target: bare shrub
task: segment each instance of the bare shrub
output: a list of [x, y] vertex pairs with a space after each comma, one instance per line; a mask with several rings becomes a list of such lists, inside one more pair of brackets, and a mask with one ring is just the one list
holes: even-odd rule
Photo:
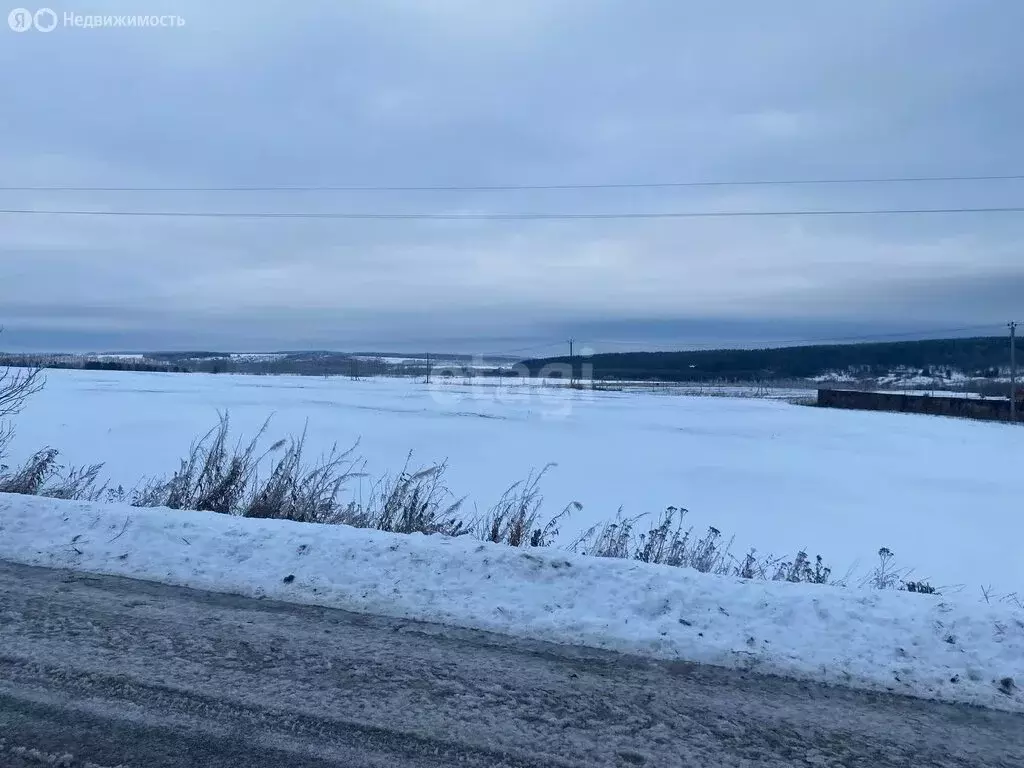
[[693, 528], [682, 528], [687, 509], [670, 506], [663, 511], [646, 532], [637, 533], [637, 525], [646, 515], [629, 518], [623, 515], [621, 507], [613, 521], [592, 527], [576, 540], [570, 547], [571, 551], [602, 557], [637, 560], [648, 563], [691, 568], [704, 573], [728, 574], [734, 571], [731, 553], [732, 540], [723, 543], [721, 531], [711, 526], [701, 538], [693, 538]]
[[66, 468], [58, 463], [59, 452], [55, 449], [47, 448], [36, 452], [19, 468], [12, 471], [5, 465], [0, 465], [0, 493], [33, 495], [72, 500], [97, 500], [103, 496], [106, 487], [97, 487], [98, 474], [102, 468], [100, 464], [76, 468]]
[[[351, 480], [364, 476], [360, 470], [362, 463], [355, 455], [356, 445], [345, 451], [339, 451], [336, 445], [324, 456], [307, 468], [303, 461], [306, 433], [305, 429], [299, 439], [290, 438], [288, 446], [276, 463], [265, 481], [256, 483], [240, 511], [245, 517], [289, 519], [302, 522], [331, 523], [341, 522], [351, 509], [351, 504], [345, 505], [338, 499]], [[271, 447], [276, 450], [282, 447], [280, 442]]]
[[[7, 464], [0, 464], [0, 492], [18, 494], [47, 496], [52, 498], [93, 500], [101, 495], [104, 489], [97, 488], [98, 474], [102, 468], [102, 464], [76, 468], [65, 468], [58, 463], [59, 453], [57, 449], [47, 447], [36, 452], [20, 467], [12, 470]], [[5, 458], [15, 433], [14, 427], [10, 419], [21, 412], [27, 399], [43, 389], [45, 382], [42, 369], [37, 367], [19, 369], [5, 367], [0, 370], [0, 462]]]
[[[445, 463], [409, 470], [409, 460], [399, 475], [386, 476], [373, 485], [367, 503], [341, 498], [353, 479], [365, 477], [363, 460], [355, 454], [356, 446], [342, 452], [336, 446], [313, 463], [305, 461], [306, 431], [297, 439], [278, 440], [262, 453], [257, 448], [270, 422], [265, 422], [252, 440], [229, 447], [229, 416], [221, 414], [218, 425], [191, 446], [175, 474], [167, 480], [151, 480], [131, 494], [133, 505], [218, 512], [256, 518], [286, 519], [302, 522], [349, 525], [397, 533], [419, 533], [458, 536], [471, 532], [471, 525], [461, 516], [462, 499], [456, 499], [444, 482]], [[264, 480], [258, 471], [280, 451]]]
[[41, 368], [20, 368], [2, 367], [0, 371], [0, 421], [5, 421], [21, 412], [26, 400], [43, 389], [45, 381]]
[[622, 559], [630, 558], [634, 539], [633, 528], [644, 515], [628, 518], [624, 516], [621, 506], [613, 520], [593, 526], [578, 537], [569, 547], [570, 551], [589, 556]]
[[16, 368], [4, 366], [0, 370], [0, 492], [17, 493], [37, 493], [46, 478], [55, 471], [57, 451], [48, 448], [38, 452], [21, 468], [9, 474], [9, 467], [3, 463], [14, 436], [14, 428], [10, 418], [20, 413], [27, 399], [42, 390], [45, 382], [41, 368]]
[[515, 547], [547, 547], [553, 544], [559, 533], [558, 524], [573, 511], [583, 509], [579, 502], [571, 502], [561, 511], [542, 525], [540, 511], [543, 501], [539, 488], [540, 481], [555, 464], [548, 464], [539, 472], [531, 471], [525, 480], [518, 482], [507, 488], [498, 501], [476, 525], [477, 536], [483, 540]]
[[711, 526], [700, 539], [694, 539], [692, 526], [684, 530], [683, 523], [688, 510], [671, 506], [663, 511], [653, 526], [645, 533], [641, 533], [633, 546], [632, 559], [644, 562], [691, 568], [700, 572], [724, 574], [730, 572], [730, 557], [731, 541], [723, 545], [721, 531]]
[[[163, 506], [175, 509], [186, 509], [230, 514], [238, 512], [247, 493], [251, 491], [252, 483], [260, 457], [256, 453], [257, 444], [268, 426], [269, 419], [247, 445], [237, 444], [234, 449], [228, 448], [229, 418], [226, 414], [219, 414], [219, 423], [203, 437], [192, 444], [188, 456], [180, 462], [179, 470], [167, 480], [150, 481], [136, 492], [133, 504], [137, 506]], [[281, 448], [284, 442], [277, 442], [267, 452]]]
[[680, 565], [690, 567], [703, 573], [712, 573], [724, 575], [731, 573], [732, 569], [731, 563], [732, 559], [731, 550], [733, 538], [723, 544], [721, 532], [713, 527], [709, 527], [707, 533], [688, 551], [684, 549]]
[[98, 486], [99, 473], [102, 469], [102, 463], [87, 466], [67, 469], [61, 468], [54, 474], [54, 478], [42, 489], [41, 495], [48, 497], [67, 500], [74, 500], [97, 501], [109, 498], [109, 490], [106, 485]]
[[899, 589], [909, 575], [910, 571], [896, 566], [895, 555], [887, 547], [883, 547], [878, 550], [879, 562], [875, 567], [861, 583], [861, 586], [868, 586], [875, 589]]
[[[362, 476], [360, 470], [361, 462], [355, 455], [355, 447], [341, 452], [335, 446], [324, 456], [310, 464], [305, 460], [306, 430], [300, 437], [276, 441], [263, 452], [257, 450], [269, 424], [269, 418], [248, 442], [238, 441], [232, 449], [229, 444], [230, 422], [228, 414], [220, 414], [218, 424], [190, 447], [188, 455], [180, 462], [178, 471], [167, 480], [150, 480], [131, 494], [133, 506], [154, 506], [215, 512], [257, 518], [272, 518], [318, 523], [338, 523], [351, 514], [351, 502], [347, 504], [338, 498], [351, 480]], [[264, 480], [259, 477], [259, 468], [281, 451]]]
[[[692, 569], [704, 573], [732, 576], [748, 579], [782, 581], [845, 586], [845, 581], [831, 580], [832, 569], [826, 565], [820, 554], [812, 561], [803, 549], [794, 558], [786, 559], [771, 555], [759, 556], [753, 548], [740, 560], [732, 555], [733, 537], [725, 540], [721, 531], [712, 526], [699, 538], [693, 536], [693, 528], [683, 528], [687, 509], [668, 506], [647, 531], [638, 533], [639, 523], [645, 516], [625, 517], [621, 507], [612, 521], [593, 526], [570, 545], [569, 549], [580, 554], [638, 561]], [[900, 588], [898, 581], [893, 588]]]
[[445, 484], [444, 477], [447, 467], [446, 463], [424, 467], [414, 471], [409, 470], [410, 454], [401, 473], [395, 476], [387, 476], [376, 483], [371, 492], [369, 503], [365, 506], [353, 503], [348, 506], [338, 522], [358, 527], [398, 533], [418, 533], [460, 536], [471, 533], [471, 527], [461, 516], [462, 498], [456, 498]]
[[686, 512], [670, 506], [662, 514], [656, 525], [646, 534], [641, 533], [633, 554], [634, 559], [649, 563], [662, 563], [670, 565], [679, 565], [685, 556], [690, 531], [682, 532], [682, 525]]
[[734, 575], [744, 579], [759, 580], [774, 580], [780, 571], [780, 567], [783, 562], [784, 558], [769, 555], [765, 556], [758, 556], [756, 549], [751, 548], [744, 557], [742, 561], [736, 561], [734, 567]]
[[813, 566], [805, 550], [800, 550], [792, 561], [781, 562], [777, 566], [773, 580], [797, 583], [829, 584], [832, 569], [824, 565], [822, 556], [817, 554]]
[[13, 424], [0, 422], [0, 462], [2, 462], [7, 455], [7, 452], [14, 436], [14, 431]]
[[920, 594], [941, 594], [940, 589], [930, 584], [928, 580], [910, 580], [912, 569], [900, 567], [896, 564], [895, 555], [886, 546], [878, 550], [879, 562], [866, 578], [862, 580], [860, 585], [882, 590], [897, 590]]
[[38, 451], [29, 458], [21, 468], [9, 473], [5, 471], [0, 478], [0, 492], [5, 493], [33, 495], [41, 494], [46, 482], [60, 467], [57, 463], [58, 451], [52, 448], [47, 448]]

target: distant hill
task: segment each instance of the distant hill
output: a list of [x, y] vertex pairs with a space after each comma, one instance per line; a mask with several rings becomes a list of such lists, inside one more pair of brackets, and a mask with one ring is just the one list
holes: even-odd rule
[[426, 360], [459, 362], [470, 364], [479, 362], [481, 358], [488, 362], [505, 362], [512, 363], [517, 362], [520, 358], [505, 354], [482, 355], [428, 352], [414, 352], [410, 353], [396, 352], [374, 352], [358, 351], [347, 354], [358, 357], [381, 358], [395, 360]]
[[[898, 369], [949, 370], [977, 376], [994, 376], [1009, 365], [1009, 342], [1005, 336], [890, 342], [800, 346], [765, 349], [729, 349], [673, 352], [636, 352], [597, 354], [584, 358], [576, 357], [574, 363], [579, 373], [584, 363], [593, 366], [593, 377], [598, 380], [631, 379], [670, 381], [722, 380], [757, 381], [812, 378], [834, 372], [848, 372], [866, 377], [882, 376]], [[570, 357], [562, 357], [522, 360], [532, 375], [537, 375], [546, 364], [569, 364]], [[1018, 341], [1018, 359], [1024, 361], [1024, 344]]]
[[162, 351], [160, 352], [149, 352], [143, 353], [144, 359], [173, 362], [192, 360], [223, 359], [229, 359], [231, 354], [222, 352], [202, 351]]

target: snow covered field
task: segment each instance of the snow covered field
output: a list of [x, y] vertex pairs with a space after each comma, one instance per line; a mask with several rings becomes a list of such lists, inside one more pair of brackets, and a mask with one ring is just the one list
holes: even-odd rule
[[582, 557], [549, 550], [521, 550], [462, 538], [450, 539], [202, 513], [93, 504], [0, 494], [0, 558], [23, 563], [134, 577], [183, 586], [334, 607], [386, 616], [430, 621], [552, 641], [764, 672], [1024, 712], [1024, 611], [955, 598], [785, 583], [752, 582], [637, 562]]
[[269, 438], [300, 432], [308, 419], [310, 447], [315, 451], [336, 442], [346, 447], [358, 439], [371, 474], [398, 471], [411, 449], [415, 465], [449, 459], [451, 488], [484, 510], [509, 485], [551, 461], [559, 464], [544, 480], [545, 508], [552, 514], [574, 499], [585, 506], [560, 528], [565, 541], [624, 506], [626, 514], [656, 513], [670, 504], [685, 507], [699, 533], [711, 525], [736, 536], [735, 552], [756, 545], [761, 552], [792, 554], [801, 547], [824, 556], [838, 577], [855, 564], [861, 574], [874, 564], [878, 547], [890, 547], [900, 562], [939, 585], [966, 585], [965, 595], [976, 601], [984, 584], [1003, 592], [1024, 591], [1024, 518], [1019, 485], [1024, 429], [997, 424], [918, 416], [809, 408], [769, 399], [677, 397], [634, 392], [583, 392], [534, 386], [465, 385], [461, 379], [427, 385], [408, 379], [365, 380], [118, 372], [49, 371], [47, 388], [30, 402], [19, 419], [14, 459], [45, 445], [57, 446], [71, 464], [106, 462], [105, 476], [130, 487], [147, 475], [171, 473], [192, 441], [215, 424], [217, 410], [229, 410], [237, 435], [248, 437], [273, 414]]

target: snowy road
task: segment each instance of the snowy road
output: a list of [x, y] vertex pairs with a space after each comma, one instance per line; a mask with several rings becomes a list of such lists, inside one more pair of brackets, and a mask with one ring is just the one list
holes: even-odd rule
[[872, 766], [1012, 766], [1024, 755], [1024, 716], [839, 689], [693, 665], [664, 663], [410, 622], [203, 592], [117, 578], [92, 576], [0, 563], [0, 765], [22, 768], [70, 753], [73, 766], [377, 766]]

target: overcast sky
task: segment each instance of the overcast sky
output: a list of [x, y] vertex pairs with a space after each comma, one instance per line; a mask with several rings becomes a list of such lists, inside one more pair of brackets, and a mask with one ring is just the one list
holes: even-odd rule
[[[725, 1], [637, 0], [368, 0], [236, 3], [207, 0], [84, 1], [50, 6], [59, 14], [180, 14], [186, 26], [13, 32], [0, 26], [0, 63], [6, 75], [0, 110], [0, 186], [505, 185], [1002, 174], [1024, 173], [1023, 3], [1006, 0]], [[1024, 320], [1024, 213], [943, 216], [562, 221], [397, 221], [120, 218], [0, 215], [0, 349], [90, 350], [210, 348], [248, 350], [315, 348], [555, 353], [570, 334], [595, 350], [780, 341], [932, 330]], [[292, 192], [288, 193], [0, 191], [2, 209], [389, 212], [442, 213], [679, 211], [1024, 206], [1024, 180], [985, 183], [478, 192]]]

